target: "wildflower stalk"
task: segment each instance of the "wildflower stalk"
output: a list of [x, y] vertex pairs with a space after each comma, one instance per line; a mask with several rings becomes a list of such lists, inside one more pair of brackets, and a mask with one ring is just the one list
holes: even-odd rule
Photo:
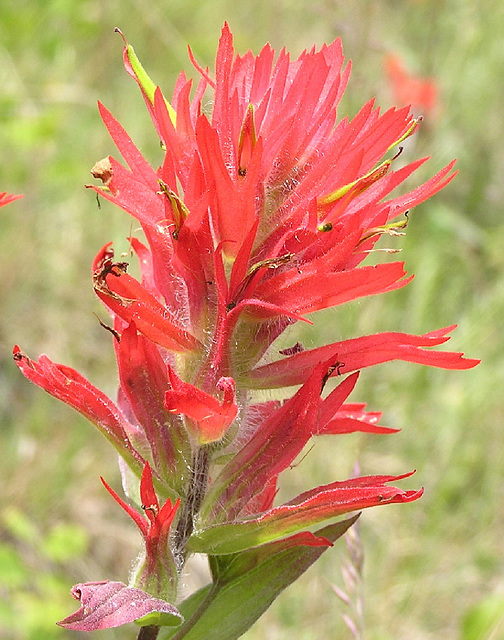
[[196, 450], [191, 468], [191, 471], [189, 483], [183, 508], [178, 521], [173, 537], [173, 541], [174, 555], [181, 567], [184, 565], [187, 553], [186, 546], [194, 528], [194, 521], [198, 513], [202, 503], [206, 489], [208, 480], [209, 464], [209, 451], [208, 446], [202, 446]]
[[160, 627], [153, 625], [145, 626], [141, 628], [137, 636], [137, 640], [156, 640], [160, 630]]
[[[445, 342], [453, 326], [419, 336], [395, 332], [359, 337], [306, 350], [300, 343], [279, 350], [275, 341], [298, 321], [312, 323], [313, 313], [362, 297], [390, 292], [409, 283], [402, 261], [361, 265], [382, 235], [394, 236], [405, 228], [404, 214], [446, 186], [454, 178], [453, 162], [404, 196], [392, 193], [426, 161], [426, 157], [399, 168], [388, 154], [419, 126], [407, 107], [380, 112], [371, 99], [352, 120], [337, 121], [337, 107], [350, 76], [339, 41], [302, 53], [296, 61], [266, 45], [257, 56], [235, 54], [231, 32], [225, 24], [219, 41], [214, 75], [191, 58], [201, 78], [194, 89], [182, 72], [169, 101], [151, 79], [123, 36], [125, 69], [138, 83], [163, 151], [162, 165], [154, 170], [113, 115], [99, 103], [100, 114], [125, 163], [108, 156], [97, 163], [91, 172], [101, 183], [87, 186], [137, 219], [142, 235], [128, 239], [140, 265], [141, 280], [131, 277], [126, 261], [116, 261], [110, 242], [99, 251], [92, 264], [93, 288], [113, 319], [108, 328], [116, 353], [120, 387], [116, 404], [74, 370], [43, 356], [34, 362], [16, 346], [13, 359], [27, 378], [89, 418], [121, 454], [124, 479], [139, 477], [140, 504], [129, 504], [102, 478], [105, 488], [141, 531], [144, 553], [129, 585], [109, 580], [76, 584], [71, 592], [82, 606], [58, 624], [68, 629], [90, 631], [136, 622], [142, 626], [138, 639], [153, 640], [164, 626], [166, 640], [235, 640], [253, 624], [287, 586], [293, 582], [357, 521], [356, 512], [373, 506], [416, 501], [423, 491], [405, 491], [393, 485], [412, 474], [352, 477], [309, 489], [281, 504], [275, 502], [282, 474], [316, 436], [362, 432], [386, 435], [397, 431], [378, 424], [381, 414], [349, 399], [362, 368], [394, 360], [462, 370], [478, 364], [460, 354], [431, 349]], [[212, 581], [179, 603], [179, 577], [191, 553], [207, 554]], [[207, 91], [214, 93], [211, 117], [201, 105]], [[289, 398], [275, 396], [275, 389], [298, 387]], [[262, 402], [253, 395], [256, 390], [269, 391], [270, 399]]]
[[170, 637], [170, 640], [183, 640], [187, 635], [202, 618], [215, 599], [216, 586], [211, 586], [204, 599], [200, 603], [196, 610], [192, 613], [190, 617], [184, 621], [177, 631]]

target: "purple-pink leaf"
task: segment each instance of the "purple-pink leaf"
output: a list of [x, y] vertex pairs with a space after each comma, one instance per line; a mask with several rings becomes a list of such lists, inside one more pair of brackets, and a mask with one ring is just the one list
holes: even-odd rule
[[137, 621], [145, 616], [149, 616], [147, 624], [152, 624], [150, 614], [158, 614], [157, 624], [174, 626], [178, 625], [183, 621], [183, 617], [175, 607], [166, 601], [156, 598], [145, 592], [135, 588], [128, 587], [124, 583], [116, 581], [103, 581], [99, 582], [91, 582], [74, 585], [71, 591], [73, 597], [81, 602], [80, 609], [56, 624], [67, 629], [79, 631], [92, 631], [120, 626], [124, 624]]

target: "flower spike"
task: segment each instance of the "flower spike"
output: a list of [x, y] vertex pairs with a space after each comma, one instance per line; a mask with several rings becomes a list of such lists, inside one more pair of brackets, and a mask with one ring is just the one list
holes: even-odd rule
[[[408, 212], [449, 184], [456, 174], [453, 161], [421, 185], [403, 189], [428, 158], [397, 166], [403, 140], [415, 134], [420, 121], [406, 105], [381, 111], [371, 98], [351, 120], [338, 118], [338, 108], [350, 76], [340, 41], [306, 50], [295, 58], [266, 44], [258, 54], [235, 52], [231, 29], [223, 24], [213, 71], [204, 68], [188, 53], [200, 79], [194, 86], [182, 71], [168, 99], [147, 73], [124, 35], [123, 64], [140, 89], [160, 143], [161, 165], [153, 168], [119, 122], [101, 103], [98, 110], [122, 161], [108, 155], [93, 166], [94, 190], [137, 221], [128, 241], [139, 263], [139, 279], [130, 274], [127, 261], [114, 259], [111, 242], [102, 247], [92, 265], [93, 289], [112, 319], [107, 327], [118, 363], [119, 391], [115, 403], [76, 372], [43, 356], [33, 362], [16, 346], [13, 359], [26, 377], [89, 418], [120, 453], [121, 472], [126, 495], [139, 495], [141, 507], [129, 505], [102, 479], [105, 488], [139, 528], [145, 549], [128, 586], [112, 581], [76, 585], [73, 592], [82, 608], [59, 624], [67, 628], [87, 631], [135, 621], [150, 628], [138, 637], [156, 637], [160, 626], [182, 624], [172, 637], [235, 639], [242, 635], [282, 591], [300, 575], [354, 523], [360, 509], [418, 500], [424, 490], [404, 490], [393, 485], [412, 474], [335, 479], [279, 501], [279, 489], [287, 469], [302, 473], [304, 457], [323, 440], [355, 432], [388, 436], [398, 430], [379, 424], [382, 414], [353, 399], [361, 369], [396, 360], [449, 369], [469, 369], [479, 362], [460, 353], [435, 349], [447, 341], [454, 326], [415, 335], [395, 331], [358, 337], [305, 349], [294, 336], [277, 342], [298, 321], [316, 326], [318, 312], [350, 301], [393, 291], [412, 282], [403, 262], [391, 261], [377, 243], [383, 234], [396, 243], [406, 230]], [[208, 554], [211, 582], [180, 603], [181, 613], [171, 606], [186, 559], [194, 552]], [[0, 206], [15, 198], [0, 193]], [[372, 252], [374, 263], [364, 263]]]

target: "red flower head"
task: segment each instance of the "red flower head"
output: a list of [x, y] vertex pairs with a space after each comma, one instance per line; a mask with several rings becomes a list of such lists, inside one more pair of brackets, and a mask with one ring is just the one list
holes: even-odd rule
[[[337, 118], [337, 107], [349, 78], [340, 41], [302, 53], [295, 61], [266, 45], [257, 56], [235, 54], [229, 27], [223, 26], [213, 76], [190, 56], [201, 77], [191, 98], [191, 83], [182, 72], [169, 102], [147, 75], [128, 43], [124, 46], [125, 67], [139, 85], [163, 148], [159, 169], [151, 168], [120, 124], [102, 104], [99, 111], [126, 164], [109, 156], [92, 169], [104, 186], [92, 188], [137, 219], [147, 242], [129, 239], [142, 269], [140, 281], [128, 274], [126, 262], [115, 261], [109, 243], [98, 254], [92, 267], [95, 292], [111, 313], [120, 384], [117, 406], [74, 371], [42, 357], [35, 363], [16, 348], [14, 357], [25, 376], [83, 413], [102, 430], [140, 480], [143, 515], [130, 507], [104, 482], [108, 490], [136, 523], [145, 539], [146, 559], [138, 580], [159, 595], [173, 594], [177, 572], [190, 551], [208, 553], [214, 582], [211, 591], [195, 595], [181, 613], [198, 611], [198, 619], [187, 622], [194, 637], [205, 636], [205, 623], [226, 625], [229, 615], [243, 632], [277, 596], [355, 521], [352, 517], [311, 533], [307, 528], [361, 508], [418, 499], [422, 491], [404, 491], [388, 484], [406, 476], [377, 475], [334, 482], [306, 491], [281, 505], [274, 505], [278, 479], [313, 437], [361, 431], [386, 435], [396, 430], [378, 425], [379, 412], [366, 412], [364, 403], [348, 402], [361, 368], [397, 359], [451, 369], [466, 369], [478, 363], [457, 353], [429, 350], [445, 342], [452, 327], [418, 336], [394, 332], [353, 338], [306, 351], [299, 343], [277, 355], [269, 347], [295, 321], [312, 322], [310, 314], [360, 297], [392, 291], [408, 283], [403, 262], [362, 265], [382, 234], [399, 235], [407, 224], [405, 213], [447, 185], [455, 175], [452, 163], [404, 196], [392, 194], [427, 158], [396, 168], [397, 146], [419, 126], [407, 107], [380, 112], [370, 100], [351, 121]], [[288, 400], [259, 401], [255, 391], [296, 385], [300, 387]], [[213, 111], [210, 117], [201, 106], [206, 91], [213, 93]], [[324, 389], [331, 376], [340, 382], [329, 394]], [[161, 508], [153, 488], [152, 476], [165, 501]], [[235, 610], [235, 596], [244, 606]]]
[[[96, 291], [112, 312], [129, 322], [133, 317], [139, 331], [159, 345], [179, 351], [207, 349], [209, 354], [200, 366], [199, 381], [211, 394], [220, 376], [239, 378], [252, 368], [276, 337], [290, 324], [309, 313], [367, 295], [385, 292], [405, 285], [409, 281], [400, 262], [359, 267], [382, 233], [393, 234], [406, 225], [400, 216], [444, 187], [453, 177], [451, 164], [409, 195], [388, 199], [388, 195], [426, 160], [417, 161], [393, 172], [393, 158], [382, 160], [383, 155], [413, 133], [418, 125], [407, 108], [391, 109], [383, 114], [369, 101], [352, 121], [336, 121], [336, 109], [349, 77], [339, 42], [303, 54], [293, 63], [284, 51], [274, 62], [274, 52], [268, 45], [257, 55], [235, 56], [229, 29], [225, 26], [220, 40], [214, 81], [200, 66], [201, 79], [192, 102], [189, 97], [191, 83], [181, 74], [170, 104], [146, 76], [129, 46], [124, 47], [126, 67], [139, 83], [166, 153], [161, 168], [154, 172], [110, 113], [100, 105], [102, 117], [130, 169], [109, 158], [105, 189], [97, 190], [139, 220], [151, 247], [140, 260], [145, 279], [137, 286], [121, 265], [97, 259]], [[212, 118], [202, 113], [201, 98], [209, 86], [215, 94]], [[232, 347], [246, 343], [247, 350]]]

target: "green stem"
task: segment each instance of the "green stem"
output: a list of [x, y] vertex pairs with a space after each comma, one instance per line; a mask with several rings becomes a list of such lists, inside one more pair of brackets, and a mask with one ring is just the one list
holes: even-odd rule
[[208, 592], [197, 608], [193, 613], [182, 625], [174, 635], [170, 636], [169, 640], [183, 640], [187, 634], [199, 620], [205, 612], [214, 599], [215, 597], [216, 584], [212, 583]]
[[142, 626], [140, 630], [138, 635], [137, 640], [156, 640], [157, 637], [160, 630], [160, 627], [153, 625], [146, 626]]

